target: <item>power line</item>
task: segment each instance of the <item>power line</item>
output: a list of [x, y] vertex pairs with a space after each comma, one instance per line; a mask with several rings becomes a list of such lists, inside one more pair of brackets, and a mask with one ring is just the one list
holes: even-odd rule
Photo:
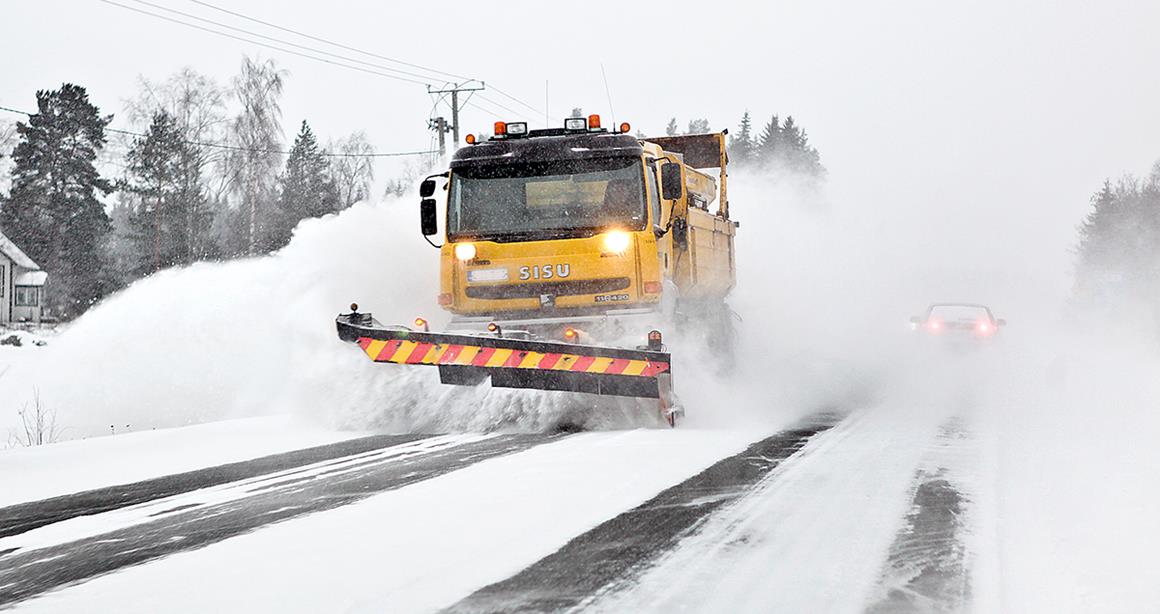
[[[480, 81], [475, 79], [401, 60], [344, 44], [265, 21], [200, 0], [189, 0], [196, 4], [249, 21], [312, 40], [379, 59], [424, 71], [466, 81]], [[511, 100], [528, 108], [538, 114], [542, 110], [492, 85], [491, 89]]]
[[498, 119], [504, 119], [503, 115], [497, 112], [482, 105], [478, 102], [468, 102], [464, 105], [474, 107], [479, 110], [484, 112]]
[[281, 44], [288, 45], [296, 48], [342, 60], [376, 68], [420, 79], [430, 79], [428, 75], [409, 72], [387, 66], [333, 53], [320, 49], [304, 45], [226, 24], [143, 0], [130, 0], [133, 2], [206, 23]]
[[309, 59], [366, 73], [422, 85], [429, 85], [428, 83], [416, 80], [368, 69], [318, 57], [292, 50], [234, 35], [187, 22], [109, 0], [99, 0], [97, 1], [132, 11], [214, 34]]
[[[398, 157], [424, 155], [435, 153], [432, 149], [423, 151], [397, 152], [376, 152], [360, 154], [344, 153], [320, 152], [321, 156], [338, 158], [351, 157]], [[284, 155], [290, 155], [289, 151], [277, 150], [254, 149], [219, 143], [213, 143], [182, 139], [183, 143], [196, 146], [253, 153], [274, 153]], [[127, 130], [105, 127], [106, 132], [141, 138], [148, 138], [145, 134]], [[1, 106], [0, 111], [4, 111], [31, 117], [36, 114]]]
[[492, 84], [491, 89], [496, 92], [520, 104], [538, 114], [545, 110], [537, 108], [509, 94]]
[[442, 75], [456, 79], [472, 81], [475, 79], [435, 69], [370, 52], [298, 31], [252, 17], [230, 10], [199, 0], [189, 0], [193, 3], [262, 25], [299, 36], [372, 57], [432, 73]]
[[[104, 3], [177, 24], [305, 58], [366, 73], [412, 83], [430, 86], [427, 82], [406, 78], [398, 75], [427, 79], [431, 76], [406, 71], [333, 53], [320, 49], [269, 36], [142, 0], [130, 1], [198, 21], [310, 52], [343, 60], [338, 62], [235, 35], [116, 2], [112, 0], [98, 0]], [[199, 0], [190, 0], [195, 3], [233, 16], [330, 45], [432, 73], [467, 79], [454, 74], [370, 52], [258, 19]], [[541, 110], [506, 92], [492, 86], [497, 93], [539, 114]], [[493, 104], [517, 116], [521, 113], [494, 100], [489, 100]], [[351, 62], [396, 74], [385, 74], [378, 71], [349, 65], [342, 62]]]
[[478, 97], [493, 106], [507, 111], [513, 115], [512, 119], [518, 118], [523, 112], [516, 111], [494, 100], [487, 97], [482, 94], [478, 94]]

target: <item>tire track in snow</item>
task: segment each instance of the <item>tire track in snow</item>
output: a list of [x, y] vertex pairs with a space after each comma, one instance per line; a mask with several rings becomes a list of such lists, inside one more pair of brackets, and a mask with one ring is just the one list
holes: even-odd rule
[[168, 510], [160, 509], [162, 516], [144, 523], [120, 528], [79, 540], [31, 550], [0, 555], [0, 608], [51, 590], [77, 583], [133, 565], [137, 565], [178, 552], [202, 547], [277, 522], [349, 504], [379, 493], [436, 477], [487, 459], [522, 451], [543, 443], [557, 440], [563, 435], [502, 435], [470, 440], [465, 443], [421, 453], [389, 458], [377, 464], [357, 460], [353, 471], [332, 470], [324, 465], [316, 480], [304, 481], [293, 478], [279, 488], [247, 490], [247, 495], [217, 504]]
[[942, 420], [921, 406], [889, 408], [877, 407], [858, 410], [826, 433], [810, 440], [802, 452], [789, 458], [748, 491], [710, 517], [640, 572], [607, 586], [580, 603], [576, 610], [590, 612], [662, 611], [793, 612], [862, 611], [878, 578], [878, 573], [910, 503], [914, 472]]
[[943, 426], [928, 456], [916, 473], [914, 494], [905, 525], [896, 536], [880, 580], [880, 595], [866, 610], [867, 614], [922, 612], [960, 612], [967, 607], [971, 598], [970, 577], [971, 559], [966, 537], [970, 527], [972, 504], [969, 483], [965, 481], [966, 464], [978, 458], [972, 435], [962, 427], [961, 419], [954, 419]]
[[385, 448], [429, 437], [426, 435], [379, 435], [359, 438], [333, 444], [325, 445], [151, 479], [129, 484], [108, 487], [0, 508], [0, 539], [77, 517], [102, 513], [201, 489], [225, 484], [302, 466]]
[[689, 479], [664, 491], [645, 503], [609, 520], [572, 540], [559, 550], [509, 578], [481, 589], [445, 610], [449, 612], [555, 612], [575, 607], [612, 583], [623, 580], [671, 548], [715, 511], [743, 496], [783, 461], [798, 452], [810, 439], [834, 426], [831, 416], [821, 416], [800, 427], [778, 433], [753, 444], [741, 453], [725, 458]]

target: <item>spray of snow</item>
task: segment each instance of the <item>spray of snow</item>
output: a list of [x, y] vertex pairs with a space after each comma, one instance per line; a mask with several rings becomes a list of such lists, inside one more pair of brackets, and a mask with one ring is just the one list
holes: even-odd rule
[[617, 428], [659, 424], [655, 404], [645, 408], [640, 401], [543, 392], [441, 386], [436, 370], [372, 364], [356, 349], [335, 339], [333, 317], [355, 300], [383, 322], [408, 322], [422, 313], [438, 328], [446, 317], [435, 306], [439, 257], [420, 238], [414, 197], [374, 204], [362, 203], [339, 214], [302, 222], [288, 247], [271, 256], [167, 270], [140, 281], [98, 305], [29, 360], [16, 361], [0, 380], [0, 412], [9, 420], [37, 389], [70, 438], [276, 413], [293, 413], [344, 428], [405, 432], [524, 430], [544, 431], [568, 425], [590, 428]]

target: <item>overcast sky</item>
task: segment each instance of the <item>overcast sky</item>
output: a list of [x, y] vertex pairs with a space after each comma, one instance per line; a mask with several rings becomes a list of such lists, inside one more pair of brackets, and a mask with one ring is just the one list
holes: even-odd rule
[[[562, 5], [542, 2], [472, 3], [234, 0], [227, 5], [234, 11], [365, 50], [447, 72], [479, 78], [542, 110], [547, 92], [551, 120], [556, 123], [574, 106], [611, 115], [600, 70], [604, 64], [616, 117], [650, 134], [662, 132], [669, 118], [706, 117], [714, 128], [733, 127], [746, 109], [761, 123], [770, 113], [791, 114], [805, 127], [830, 171], [831, 198], [884, 211], [884, 221], [965, 216], [983, 220], [974, 230], [996, 229], [998, 238], [956, 234], [962, 242], [1001, 241], [1011, 256], [1030, 233], [1069, 237], [1104, 177], [1146, 172], [1160, 153], [1160, 2], [899, 1], [895, 2], [640, 3], [591, 2]], [[365, 129], [378, 151], [426, 149], [431, 139], [425, 125], [433, 104], [423, 85], [365, 74], [198, 31], [94, 0], [5, 1], [4, 32], [0, 39], [0, 105], [34, 110], [34, 91], [70, 81], [87, 87], [93, 100], [107, 112], [120, 112], [139, 75], [159, 80], [187, 65], [225, 82], [236, 72], [243, 53], [272, 57], [290, 72], [282, 105], [288, 140], [304, 118], [323, 139]], [[151, 0], [157, 4], [248, 29], [262, 28], [186, 0]], [[471, 108], [462, 117], [465, 129], [487, 131], [495, 117]], [[544, 117], [495, 92], [483, 94], [541, 123]], [[155, 12], [162, 12], [129, 0], [117, 1]], [[292, 38], [284, 33], [263, 29], [269, 36]], [[498, 108], [507, 120], [519, 117]]]

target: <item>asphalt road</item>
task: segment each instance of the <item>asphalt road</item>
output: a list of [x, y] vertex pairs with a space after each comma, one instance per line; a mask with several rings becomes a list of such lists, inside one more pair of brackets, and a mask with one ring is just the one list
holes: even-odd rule
[[[8, 538], [9, 550], [0, 541], [0, 609], [48, 592], [183, 551], [199, 548], [270, 524], [347, 505], [373, 495], [449, 473], [483, 460], [515, 453], [568, 436], [560, 434], [447, 437], [406, 435], [369, 437], [139, 482], [0, 508], [0, 539]], [[824, 414], [767, 437], [579, 535], [558, 550], [509, 577], [475, 591], [446, 609], [456, 613], [509, 612], [551, 612], [584, 608], [598, 596], [631, 589], [640, 576], [687, 537], [697, 534], [709, 519], [751, 493], [757, 485], [779, 479], [775, 469], [834, 426], [840, 417]], [[867, 605], [867, 612], [957, 611], [969, 602], [969, 562], [963, 542], [971, 505], [942, 461], [951, 443], [964, 437], [953, 425], [942, 430], [935, 447], [942, 450], [916, 471], [910, 509], [883, 566], [880, 595]], [[101, 513], [110, 522], [52, 541], [24, 540], [38, 529]]]
[[755, 443], [742, 452], [723, 459], [696, 475], [664, 491], [652, 499], [609, 520], [572, 540], [559, 550], [509, 578], [481, 589], [449, 608], [447, 612], [464, 613], [507, 612], [555, 612], [573, 608], [611, 585], [630, 582], [635, 573], [669, 549], [715, 511], [738, 499], [786, 459], [796, 453], [813, 437], [831, 427], [831, 423], [816, 423], [778, 433]]
[[[151, 520], [74, 541], [24, 552], [17, 550], [0, 554], [0, 608], [44, 592], [179, 552], [204, 546], [277, 522], [338, 507], [380, 493], [441, 475], [489, 458], [515, 453], [560, 437], [556, 435], [501, 435], [463, 444], [380, 458], [366, 452], [386, 450], [423, 439], [414, 436], [371, 438], [343, 443], [124, 486], [1, 509], [0, 517], [18, 519], [24, 527], [41, 526], [64, 519], [154, 500], [232, 479], [282, 472], [276, 481], [254, 483], [242, 496], [221, 503], [161, 509], [151, 515]], [[323, 465], [295, 477], [293, 469], [307, 467], [312, 461], [350, 459], [329, 469]]]

